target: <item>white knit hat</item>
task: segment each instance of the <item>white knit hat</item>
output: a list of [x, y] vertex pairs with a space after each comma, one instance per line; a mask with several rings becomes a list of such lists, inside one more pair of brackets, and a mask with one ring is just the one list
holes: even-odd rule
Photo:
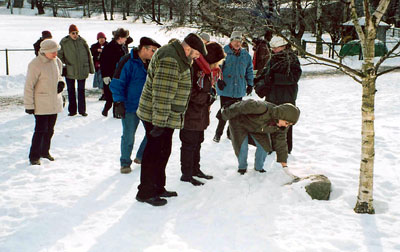
[[236, 40], [240, 40], [241, 42], [242, 38], [242, 32], [240, 31], [233, 31], [230, 38], [230, 41]]
[[275, 48], [286, 45], [287, 44], [289, 43], [283, 38], [279, 36], [273, 36], [270, 42], [270, 46], [271, 48]]
[[57, 42], [51, 39], [49, 39], [42, 41], [40, 44], [40, 52], [43, 53], [50, 53], [58, 51], [60, 47], [59, 46]]

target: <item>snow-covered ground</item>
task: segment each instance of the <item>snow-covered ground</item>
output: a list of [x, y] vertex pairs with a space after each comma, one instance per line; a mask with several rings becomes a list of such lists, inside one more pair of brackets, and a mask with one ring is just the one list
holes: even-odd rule
[[[255, 149], [250, 147], [249, 172], [242, 176], [237, 173], [237, 163], [230, 141], [224, 136], [219, 144], [212, 141], [217, 123], [215, 116], [219, 106], [215, 102], [211, 114], [211, 125], [205, 133], [205, 140], [202, 146], [201, 168], [215, 177], [200, 188], [180, 181], [180, 141], [176, 130], [173, 140], [173, 150], [167, 168], [167, 189], [177, 191], [180, 196], [168, 200], [168, 205], [157, 208], [136, 201], [135, 196], [140, 177], [140, 166], [134, 164], [132, 173], [123, 176], [119, 171], [121, 124], [119, 120], [100, 115], [103, 104], [94, 97], [87, 98], [88, 117], [68, 117], [66, 109], [59, 114], [50, 151], [57, 161], [42, 160], [42, 166], [29, 166], [28, 155], [34, 124], [33, 117], [24, 113], [23, 105], [10, 105], [0, 108], [0, 251], [10, 252], [51, 251], [136, 251], [157, 252], [161, 251], [244, 252], [316, 251], [343, 252], [385, 252], [400, 251], [400, 172], [397, 166], [400, 160], [400, 123], [399, 73], [390, 73], [377, 80], [376, 109], [376, 145], [374, 187], [376, 215], [358, 215], [353, 212], [357, 196], [361, 143], [361, 86], [348, 77], [338, 75], [306, 76], [301, 79], [297, 104], [302, 112], [299, 122], [294, 128], [294, 148], [289, 160], [289, 168], [296, 175], [324, 174], [332, 181], [332, 193], [329, 201], [312, 201], [305, 191], [303, 182], [284, 186], [288, 179], [275, 161], [275, 155], [268, 156], [265, 166], [267, 173], [261, 174], [253, 170]], [[119, 21], [107, 22], [96, 20], [5, 15], [1, 6], [0, 13], [0, 48], [30, 48], [44, 29], [50, 30], [58, 41], [66, 35], [69, 24], [75, 23], [89, 44], [94, 43], [97, 31], [103, 31], [109, 36], [116, 27], [129, 28], [136, 44], [141, 36], [150, 36], [165, 44], [172, 37], [183, 38], [188, 29], [165, 33], [160, 26]], [[19, 53], [10, 76], [0, 71], [0, 96], [22, 95], [27, 62], [32, 58], [33, 52]], [[145, 133], [141, 125], [136, 135], [135, 153], [138, 143]], [[314, 67], [305, 67], [305, 72], [312, 72]], [[91, 76], [86, 85], [91, 87]]]

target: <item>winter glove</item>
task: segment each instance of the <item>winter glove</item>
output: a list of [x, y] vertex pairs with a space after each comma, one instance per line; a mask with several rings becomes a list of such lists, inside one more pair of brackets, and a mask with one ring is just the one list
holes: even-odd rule
[[218, 87], [221, 91], [225, 88], [226, 84], [223, 80], [219, 79], [217, 82], [217, 85]]
[[114, 117], [119, 119], [124, 118], [125, 118], [125, 109], [124, 102], [115, 102], [114, 105], [115, 112], [115, 116]]
[[28, 114], [34, 114], [34, 109], [25, 109], [25, 112]]
[[214, 103], [217, 97], [216, 93], [216, 89], [213, 87], [212, 87], [209, 94], [210, 94], [208, 104], [210, 106]]
[[105, 77], [104, 76], [103, 81], [105, 85], [109, 85], [111, 81], [111, 78], [109, 77]]
[[248, 85], [246, 89], [246, 94], [249, 95], [251, 94], [253, 90], [253, 86]]
[[57, 92], [58, 94], [62, 92], [65, 86], [65, 83], [63, 81], [59, 81], [57, 87]]
[[162, 135], [164, 131], [164, 128], [162, 127], [154, 126], [152, 130], [150, 131], [150, 135], [153, 137], [158, 137]]

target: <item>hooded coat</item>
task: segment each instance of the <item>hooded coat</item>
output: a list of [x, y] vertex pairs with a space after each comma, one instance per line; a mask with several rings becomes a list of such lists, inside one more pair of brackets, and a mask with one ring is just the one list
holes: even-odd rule
[[89, 47], [87, 43], [83, 38], [79, 36], [75, 41], [68, 35], [61, 40], [60, 44], [61, 48], [58, 52], [58, 56], [60, 59], [66, 66], [67, 71], [66, 78], [71, 79], [79, 80], [83, 80], [87, 78], [89, 73], [93, 74], [95, 70], [91, 53]]
[[266, 152], [276, 151], [277, 157], [277, 162], [287, 162], [288, 153], [288, 149], [286, 141], [286, 134], [287, 128], [281, 128], [277, 126], [278, 120], [285, 120], [291, 123], [295, 124], [298, 120], [300, 113], [299, 109], [293, 105], [288, 103], [277, 106], [277, 105], [263, 101], [258, 101], [250, 99], [237, 102], [226, 108], [221, 111], [223, 120], [229, 120], [229, 125], [231, 140], [236, 156], [239, 155], [241, 145], [247, 135], [250, 134], [263, 147]]
[[40, 54], [30, 62], [28, 66], [28, 69], [24, 91], [24, 103], [25, 109], [34, 109], [34, 115], [44, 115], [57, 114], [63, 110], [62, 94], [57, 92], [58, 81], [64, 81], [61, 75], [62, 67], [61, 61], [57, 58], [53, 59], [49, 59], [42, 54]]

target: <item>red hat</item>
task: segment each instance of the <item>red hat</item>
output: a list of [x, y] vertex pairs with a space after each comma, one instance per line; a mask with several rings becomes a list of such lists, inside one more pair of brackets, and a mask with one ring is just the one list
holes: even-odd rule
[[74, 31], [80, 32], [79, 31], [76, 25], [72, 24], [71, 24], [69, 28], [69, 33], [73, 32]]
[[106, 39], [106, 37], [104, 33], [103, 32], [99, 32], [97, 35], [97, 40], [101, 38], [102, 38]]

